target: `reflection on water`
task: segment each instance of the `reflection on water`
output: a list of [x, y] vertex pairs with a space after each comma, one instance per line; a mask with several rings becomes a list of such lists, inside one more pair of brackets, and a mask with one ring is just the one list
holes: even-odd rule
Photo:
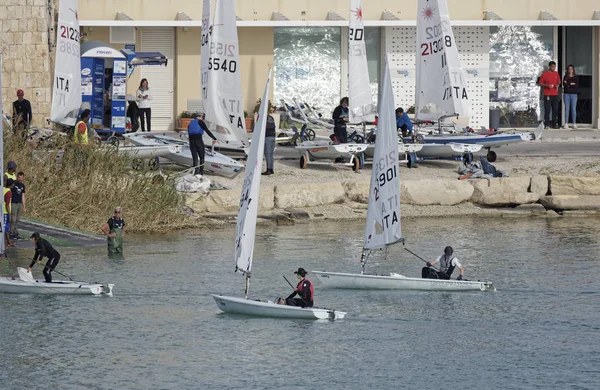
[[[114, 297], [67, 297], [0, 294], [0, 388], [80, 389], [85, 388], [149, 388], [172, 389], [223, 388], [289, 388], [300, 383], [307, 388], [431, 388], [434, 379], [436, 388], [600, 388], [600, 342], [599, 234], [599, 219], [509, 219], [449, 218], [402, 221], [407, 248], [427, 259], [434, 258], [449, 244], [465, 267], [467, 279], [491, 279], [499, 290], [494, 293], [448, 293], [326, 290], [315, 278], [316, 304], [349, 312], [346, 320], [312, 322], [238, 317], [220, 313], [210, 294], [243, 295], [243, 277], [234, 271], [233, 251], [234, 229], [128, 237], [125, 260], [108, 260], [105, 247], [63, 248], [58, 270], [79, 280], [115, 283]], [[359, 273], [363, 223], [334, 222], [283, 227], [263, 227], [258, 230], [250, 296], [271, 299], [289, 294], [290, 288], [282, 276], [292, 280], [295, 268]], [[423, 263], [398, 245], [372, 255], [368, 269], [378, 273], [396, 272], [409, 276], [418, 276]], [[29, 252], [23, 250], [11, 260], [26, 267]], [[14, 274], [7, 261], [1, 261], [0, 275]]]

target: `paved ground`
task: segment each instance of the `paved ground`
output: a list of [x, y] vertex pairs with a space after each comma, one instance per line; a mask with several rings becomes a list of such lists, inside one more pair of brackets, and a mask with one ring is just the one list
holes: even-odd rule
[[35, 221], [29, 221], [25, 220], [20, 222], [18, 227], [19, 233], [23, 240], [15, 240], [16, 248], [21, 249], [26, 249], [33, 248], [33, 243], [28, 239], [33, 232], [38, 232], [54, 245], [63, 247], [68, 246], [81, 246], [106, 245], [106, 238], [99, 235], [91, 235], [86, 233], [75, 231], [62, 227], [53, 226]]

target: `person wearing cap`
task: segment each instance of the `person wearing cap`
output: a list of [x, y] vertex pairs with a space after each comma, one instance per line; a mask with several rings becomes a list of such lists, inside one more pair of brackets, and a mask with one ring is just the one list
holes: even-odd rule
[[57, 265], [61, 257], [59, 252], [55, 250], [51, 244], [46, 240], [40, 237], [40, 235], [38, 232], [34, 232], [30, 237], [35, 247], [35, 254], [33, 259], [28, 268], [28, 272], [31, 272], [33, 267], [38, 260], [41, 262], [45, 256], [48, 259], [44, 268], [43, 272], [45, 279], [47, 283], [52, 283], [52, 277], [51, 273]]
[[15, 162], [13, 161], [9, 161], [7, 165], [7, 172], [5, 172], [4, 177], [5, 175], [5, 180], [8, 179], [13, 179], [15, 182], [17, 179], [17, 177], [15, 173], [16, 171], [17, 166]]
[[14, 186], [14, 180], [8, 177], [5, 181], [3, 196], [4, 203], [3, 201], [3, 222], [4, 224], [3, 229], [5, 237], [5, 242], [7, 247], [13, 247], [14, 245], [10, 240], [9, 231], [10, 233], [10, 215], [11, 211], [12, 189]]
[[[299, 280], [296, 288], [293, 293], [286, 298], [286, 304], [292, 306], [309, 307], [313, 307], [314, 291], [313, 285], [306, 277], [307, 271], [302, 268], [298, 268], [298, 270], [294, 272]], [[301, 298], [294, 298], [297, 294]]]
[[17, 100], [13, 102], [12, 106], [13, 108], [13, 114], [12, 118], [13, 124], [13, 131], [15, 134], [19, 131], [23, 131], [29, 127], [32, 121], [32, 114], [31, 103], [26, 99], [24, 99], [24, 92], [21, 88], [17, 92]]
[[[444, 249], [444, 253], [436, 259], [426, 264], [428, 266], [423, 268], [422, 273], [422, 278], [441, 279], [449, 280], [455, 268], [459, 268], [459, 275], [456, 280], [463, 280], [464, 268], [456, 257], [453, 256], [453, 247], [448, 246]], [[439, 263], [440, 271], [428, 268], [438, 263]]]
[[117, 206], [114, 210], [114, 216], [109, 219], [101, 228], [102, 232], [107, 238], [108, 256], [112, 258], [117, 257], [121, 257], [123, 254], [123, 248], [122, 244], [123, 240], [123, 235], [125, 232], [126, 224], [122, 216], [122, 206]]
[[89, 143], [88, 128], [88, 124], [90, 116], [91, 111], [88, 109], [86, 109], [81, 112], [80, 120], [75, 126], [73, 134], [73, 142], [78, 145], [83, 145], [87, 146]]
[[189, 123], [188, 128], [189, 145], [191, 151], [194, 169], [194, 173], [197, 178], [202, 178], [205, 158], [205, 145], [203, 139], [204, 132], [205, 133], [212, 138], [213, 145], [217, 140], [217, 139], [208, 128], [204, 120], [205, 116], [203, 113], [199, 113], [194, 120]]

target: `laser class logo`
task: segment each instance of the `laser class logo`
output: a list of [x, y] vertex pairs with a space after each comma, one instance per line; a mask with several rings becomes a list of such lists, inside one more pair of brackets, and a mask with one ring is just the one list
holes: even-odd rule
[[351, 10], [351, 11], [355, 16], [357, 20], [363, 20], [363, 12], [361, 7], [359, 7], [355, 10]]
[[430, 7], [432, 6], [428, 5], [423, 9], [422, 14], [422, 15], [425, 20], [429, 20], [433, 19], [433, 17], [434, 11], [437, 9]]

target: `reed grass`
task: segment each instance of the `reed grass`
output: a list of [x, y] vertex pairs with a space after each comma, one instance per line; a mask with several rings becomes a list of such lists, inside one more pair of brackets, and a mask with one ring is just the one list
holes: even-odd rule
[[92, 233], [99, 233], [102, 225], [111, 217], [116, 206], [122, 206], [128, 232], [163, 232], [197, 225], [195, 220], [184, 212], [184, 196], [175, 190], [172, 179], [166, 179], [148, 168], [133, 170], [133, 158], [123, 155], [119, 155], [113, 146], [81, 148], [70, 143], [69, 137], [53, 136], [54, 141], [51, 147], [40, 146], [34, 150], [23, 138], [13, 135], [12, 131], [4, 131], [4, 162], [15, 161], [17, 165], [17, 171], [25, 172], [26, 198], [27, 212], [23, 217], [36, 219], [50, 224], [63, 226]]

